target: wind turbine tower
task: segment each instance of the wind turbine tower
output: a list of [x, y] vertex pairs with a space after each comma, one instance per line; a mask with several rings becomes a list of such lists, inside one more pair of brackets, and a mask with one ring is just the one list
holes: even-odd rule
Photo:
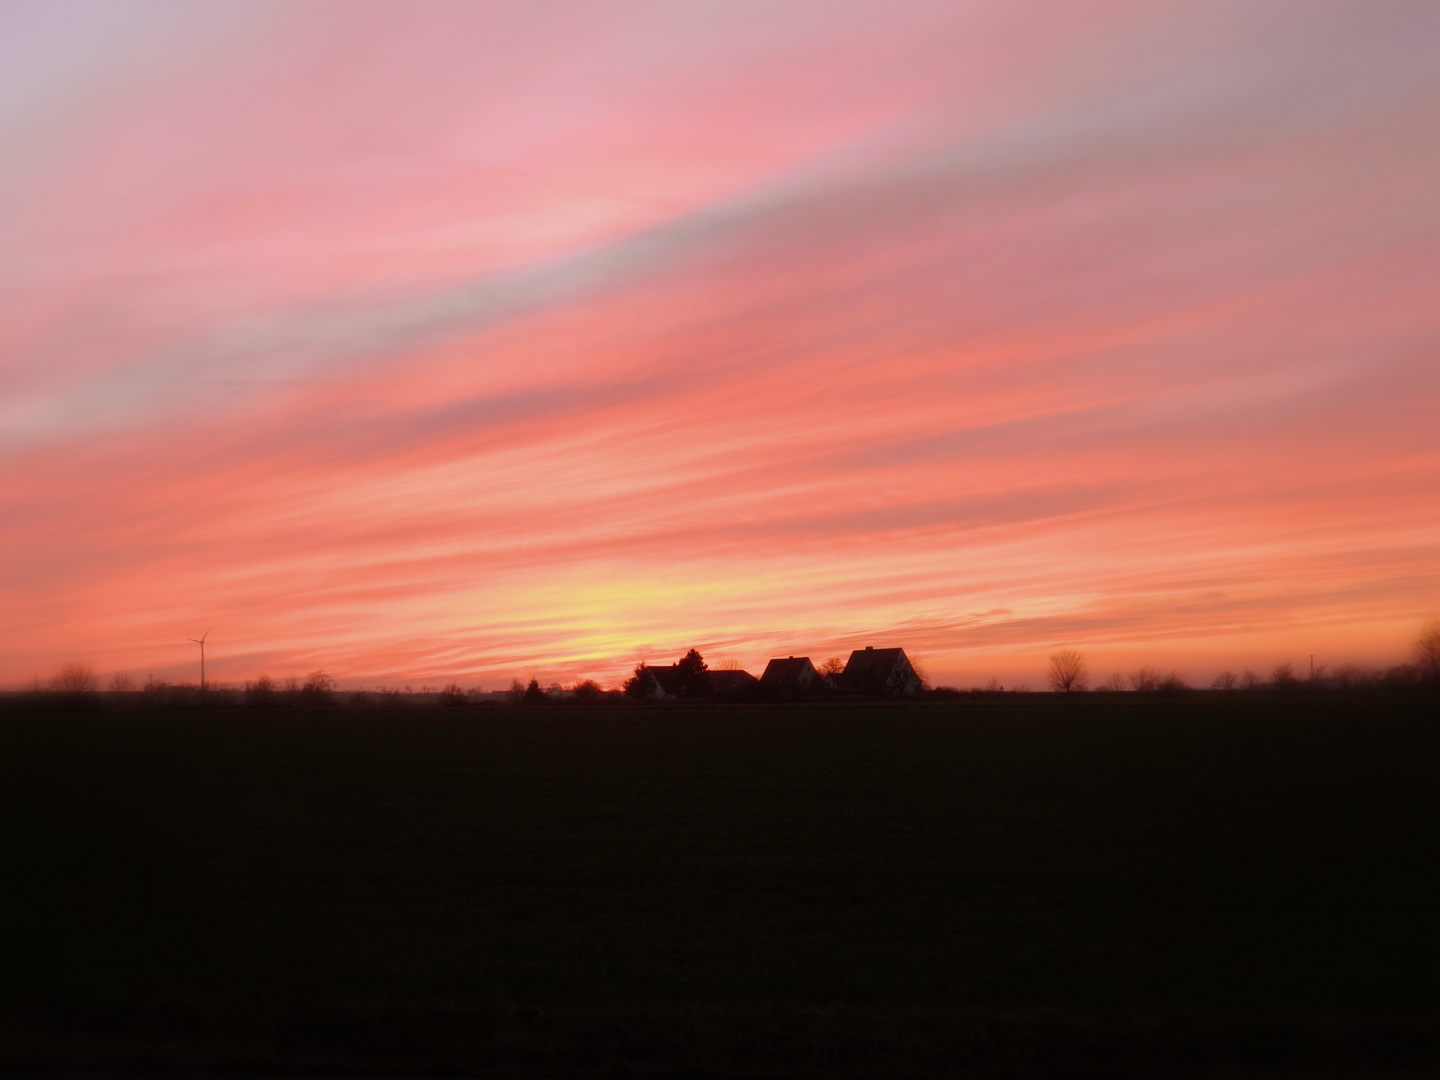
[[209, 628], [200, 639], [187, 639], [200, 645], [200, 688], [202, 692], [205, 690], [205, 641], [208, 637]]

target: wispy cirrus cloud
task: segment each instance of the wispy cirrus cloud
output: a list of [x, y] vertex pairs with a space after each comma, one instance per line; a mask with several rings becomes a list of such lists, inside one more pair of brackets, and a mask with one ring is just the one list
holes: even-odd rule
[[0, 583], [8, 613], [0, 678], [14, 682], [80, 654], [104, 667], [179, 672], [191, 623], [215, 624], [220, 678], [325, 667], [349, 680], [617, 676], [637, 659], [694, 644], [754, 664], [773, 651], [827, 654], [883, 637], [908, 644], [939, 678], [1023, 667], [1060, 642], [1141, 659], [1160, 647], [1263, 665], [1311, 645], [1382, 657], [1440, 600], [1440, 458], [1428, 433], [1440, 394], [1437, 346], [1436, 78], [1423, 45], [1438, 27], [1430, 7], [1064, 5], [445, 7], [137, 5], [146, 33], [95, 38], [86, 22], [13, 7], [11, 50], [35, 55], [0, 122], [11, 165], [0, 178]]

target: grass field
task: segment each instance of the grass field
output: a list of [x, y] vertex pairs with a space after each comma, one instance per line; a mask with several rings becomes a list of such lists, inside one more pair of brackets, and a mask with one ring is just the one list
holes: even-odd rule
[[1368, 1075], [1381, 1068], [1424, 1075], [1436, 1066], [1440, 710], [1432, 694], [996, 696], [916, 705], [159, 712], [0, 714], [0, 926], [0, 1067], [732, 1075], [939, 1074], [1153, 1075], [1298, 1069], [1321, 1075]]

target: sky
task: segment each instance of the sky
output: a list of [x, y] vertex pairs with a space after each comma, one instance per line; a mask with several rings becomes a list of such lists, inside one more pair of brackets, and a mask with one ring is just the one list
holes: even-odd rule
[[202, 633], [212, 681], [328, 671], [343, 686], [620, 681], [638, 661], [671, 662], [689, 647], [758, 672], [771, 655], [841, 656], [867, 644], [905, 647], [935, 684], [1042, 684], [1049, 652], [1080, 648], [1098, 677], [1150, 664], [1202, 682], [1221, 669], [1401, 661], [1420, 624], [1440, 611], [1440, 4], [1385, 2], [1020, 3], [1016, 2], [272, 3], [8, 1], [0, 14], [0, 685], [22, 686], [72, 661], [144, 678], [195, 679]]

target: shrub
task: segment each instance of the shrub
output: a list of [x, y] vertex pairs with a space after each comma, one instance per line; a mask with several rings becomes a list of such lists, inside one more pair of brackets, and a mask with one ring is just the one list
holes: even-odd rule
[[1271, 672], [1271, 684], [1274, 688], [1283, 690], [1294, 688], [1298, 681], [1294, 673], [1293, 666], [1289, 663], [1280, 663]]
[[1173, 672], [1158, 685], [1158, 692], [1172, 695], [1187, 692], [1189, 688], [1188, 684], [1179, 673]]
[[69, 694], [94, 694], [99, 687], [94, 671], [87, 663], [71, 663], [63, 666], [59, 672], [50, 679], [50, 688], [57, 692]]
[[1153, 692], [1159, 689], [1161, 684], [1161, 678], [1157, 670], [1148, 665], [1130, 674], [1129, 679], [1132, 689], [1138, 692]]
[[277, 704], [275, 688], [271, 679], [266, 675], [261, 675], [254, 680], [245, 682], [243, 694], [245, 706], [251, 708], [271, 708]]
[[1373, 669], [1357, 664], [1347, 663], [1336, 667], [1332, 680], [1335, 686], [1340, 689], [1353, 689], [1368, 686], [1379, 680], [1378, 673]]
[[309, 675], [300, 690], [299, 695], [300, 702], [305, 705], [312, 706], [329, 705], [333, 703], [333, 696], [335, 688], [334, 680], [322, 670], [316, 670]]
[[1412, 648], [1412, 656], [1420, 678], [1428, 683], [1440, 684], [1440, 617], [1429, 621], [1422, 628]]

